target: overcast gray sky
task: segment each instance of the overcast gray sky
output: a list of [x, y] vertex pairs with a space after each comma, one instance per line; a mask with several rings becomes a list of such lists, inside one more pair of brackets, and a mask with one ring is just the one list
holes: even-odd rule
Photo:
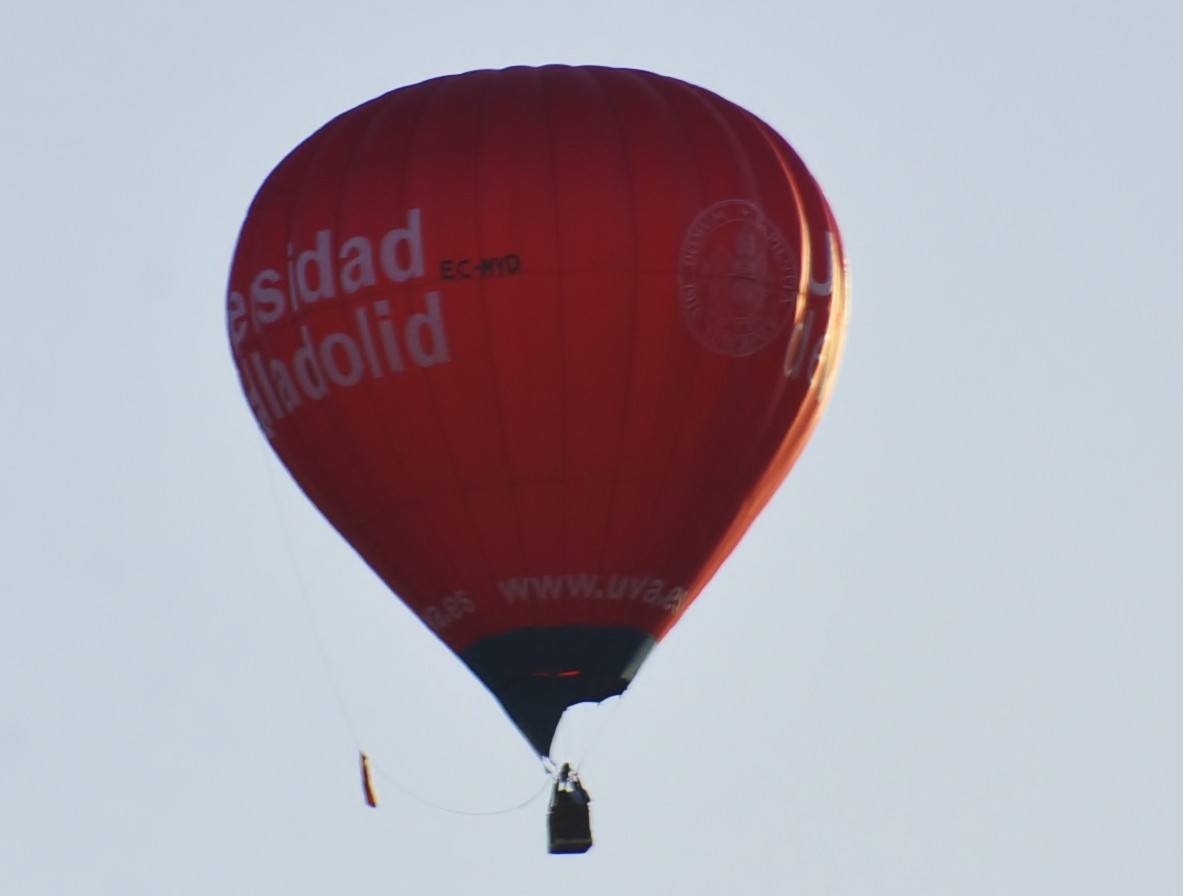
[[[18, 894], [461, 892], [908, 894], [1161, 894], [1183, 892], [1179, 560], [1181, 457], [1178, 275], [1183, 14], [1173, 2], [772, 2], [426, 3], [45, 2], [0, 11], [0, 459], [0, 892]], [[516, 811], [480, 817], [435, 809], [496, 810], [528, 800], [545, 782], [531, 753], [488, 696], [308, 506], [270, 454], [241, 396], [224, 335], [224, 289], [237, 229], [258, 184], [289, 149], [330, 117], [391, 88], [467, 69], [552, 61], [642, 67], [703, 85], [751, 109], [792, 141], [825, 188], [846, 238], [854, 291], [848, 348], [828, 413], [789, 482], [624, 697], [569, 734], [593, 793], [597, 846], [579, 859], [545, 855], [543, 797]], [[382, 767], [380, 811], [364, 808], [355, 766], [359, 745]]]

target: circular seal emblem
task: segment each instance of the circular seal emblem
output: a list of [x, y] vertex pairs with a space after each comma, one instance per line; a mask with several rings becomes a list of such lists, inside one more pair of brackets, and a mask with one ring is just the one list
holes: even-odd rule
[[769, 344], [793, 317], [796, 309], [800, 270], [798, 259], [785, 238], [754, 201], [734, 199], [717, 202], [695, 216], [682, 242], [678, 271], [678, 286], [684, 318], [695, 338], [709, 350], [733, 357], [750, 356]]

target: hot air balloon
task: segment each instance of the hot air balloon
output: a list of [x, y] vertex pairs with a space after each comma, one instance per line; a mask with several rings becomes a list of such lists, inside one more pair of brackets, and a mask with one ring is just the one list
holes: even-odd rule
[[287, 156], [264, 181], [242, 225], [229, 279], [227, 315], [231, 349], [248, 403], [269, 443], [306, 495], [387, 585], [484, 683], [537, 753], [545, 758], [565, 708], [622, 694], [653, 647], [694, 601], [787, 474], [816, 424], [833, 381], [847, 316], [845, 262], [837, 225], [816, 182], [786, 141], [754, 115], [700, 87], [645, 71], [546, 65], [446, 76], [390, 92], [332, 119]]

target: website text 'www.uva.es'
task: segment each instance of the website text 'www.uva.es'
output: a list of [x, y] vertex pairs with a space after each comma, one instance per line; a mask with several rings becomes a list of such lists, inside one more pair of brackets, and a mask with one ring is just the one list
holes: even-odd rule
[[669, 611], [677, 611], [688, 594], [687, 589], [669, 585], [661, 578], [642, 575], [614, 575], [602, 576], [592, 573], [522, 576], [502, 579], [496, 583], [501, 594], [510, 604], [531, 600], [557, 600], [567, 598], [599, 599], [617, 601], [634, 601], [656, 606]]
[[[636, 602], [674, 614], [683, 607], [689, 595], [688, 588], [668, 585], [662, 578], [649, 575], [602, 575], [591, 573], [517, 576], [497, 580], [495, 584], [502, 597], [511, 604], [579, 599]], [[477, 611], [477, 604], [467, 590], [459, 589], [433, 605], [419, 608], [420, 616], [433, 630], [441, 631], [463, 618]]]

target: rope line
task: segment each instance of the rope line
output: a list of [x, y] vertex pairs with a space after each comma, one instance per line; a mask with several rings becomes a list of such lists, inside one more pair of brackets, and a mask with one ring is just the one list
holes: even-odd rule
[[341, 718], [361, 759], [365, 800], [369, 806], [377, 807], [377, 797], [371, 784], [374, 774], [395, 787], [402, 794], [422, 804], [446, 813], [474, 817], [486, 817], [507, 814], [524, 808], [534, 802], [550, 788], [557, 770], [549, 760], [544, 760], [543, 769], [546, 779], [540, 787], [527, 798], [510, 806], [491, 810], [470, 810], [441, 804], [408, 787], [393, 775], [372, 760], [362, 746], [362, 740], [346, 700], [344, 691], [334, 671], [332, 662], [313, 609], [312, 601], [294, 543], [288, 517], [284, 512], [275, 476], [275, 466], [270, 457], [264, 457], [269, 490], [276, 516], [279, 521], [284, 547], [303, 611], [312, 635], [323, 672], [328, 683]]
[[276, 515], [279, 520], [282, 538], [303, 611], [311, 632], [325, 677], [328, 682], [341, 717], [355, 745], [361, 745], [358, 730], [350, 712], [341, 686], [336, 676], [312, 606], [312, 602], [294, 544], [288, 518], [283, 510], [275, 477], [275, 463], [268, 461], [266, 465], [268, 469], [267, 481]]
[[370, 765], [375, 774], [393, 785], [401, 794], [436, 810], [450, 814], [472, 817], [489, 817], [507, 814], [520, 810], [533, 803], [552, 787], [552, 777], [549, 772], [541, 786], [527, 798], [510, 806], [487, 810], [475, 810], [446, 805], [435, 801], [407, 787], [371, 760]]

